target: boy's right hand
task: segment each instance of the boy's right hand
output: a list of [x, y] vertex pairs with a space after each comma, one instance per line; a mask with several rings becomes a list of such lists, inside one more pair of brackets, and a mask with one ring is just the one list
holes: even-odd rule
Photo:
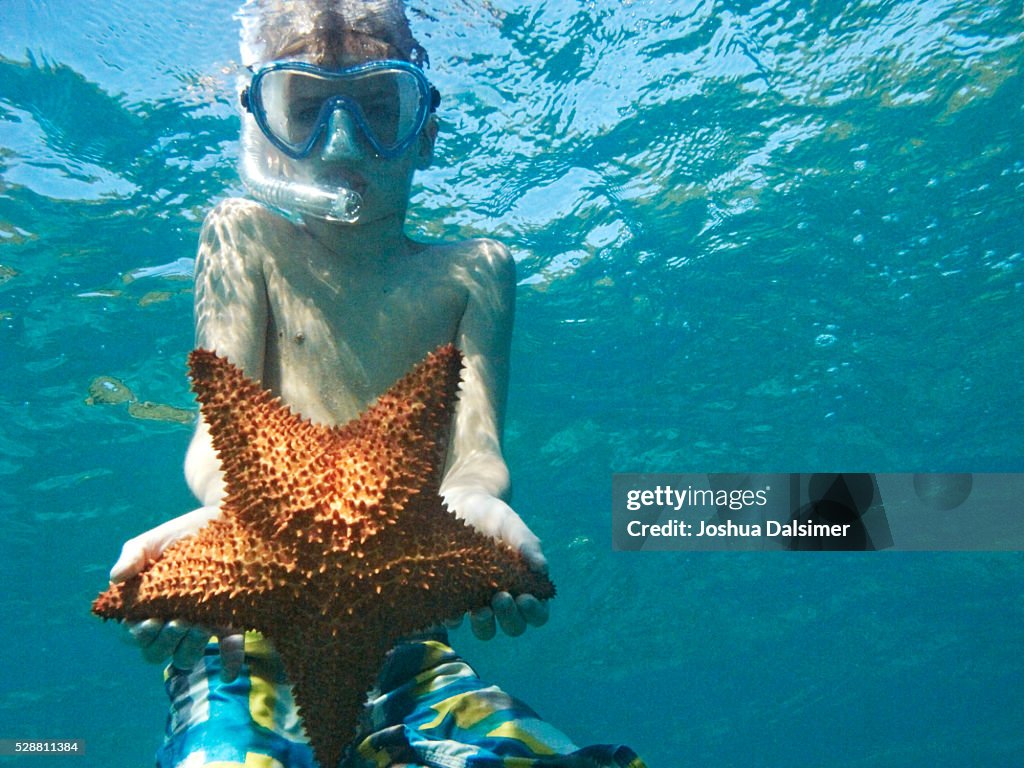
[[[128, 642], [140, 647], [146, 660], [155, 663], [164, 663], [169, 657], [176, 668], [189, 670], [199, 661], [212, 634], [210, 629], [175, 619], [169, 622], [154, 618], [139, 622], [125, 622]], [[218, 506], [205, 506], [166, 522], [125, 542], [120, 555], [110, 572], [110, 582], [115, 583], [124, 581], [138, 574], [160, 557], [165, 549], [178, 540], [192, 535], [221, 514]], [[240, 671], [244, 655], [243, 635], [220, 632], [219, 642], [222, 661], [222, 676], [227, 682], [235, 679]]]

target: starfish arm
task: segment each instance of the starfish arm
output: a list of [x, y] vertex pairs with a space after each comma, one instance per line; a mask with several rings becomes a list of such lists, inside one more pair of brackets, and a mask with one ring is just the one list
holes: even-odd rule
[[[250, 534], [231, 519], [218, 519], [211, 522], [194, 536], [175, 543], [149, 569], [127, 581], [112, 585], [94, 601], [93, 611], [102, 617], [134, 621], [152, 618], [167, 620], [178, 618], [209, 627], [257, 628], [255, 623], [239, 618], [248, 612], [242, 602], [247, 594], [258, 593], [270, 594], [288, 584], [289, 565], [278, 552], [269, 551], [252, 540]], [[292, 599], [294, 590], [289, 590], [281, 599]]]
[[455, 618], [465, 612], [488, 606], [495, 592], [506, 591], [515, 596], [531, 593], [540, 599], [554, 597], [554, 586], [545, 574], [532, 570], [520, 554], [508, 546], [478, 531], [446, 510], [439, 497], [422, 496], [413, 500], [403, 512], [403, 525], [386, 530], [374, 543], [376, 552], [375, 567], [367, 573], [379, 591], [400, 607], [392, 621], [403, 622], [402, 633], [421, 630], [442, 619]]
[[230, 509], [246, 525], [264, 526], [272, 516], [268, 507], [276, 506], [286, 508], [290, 505], [282, 497], [309, 479], [310, 467], [323, 452], [320, 432], [315, 426], [283, 405], [279, 399], [243, 374], [240, 369], [208, 350], [194, 350], [189, 357], [193, 388], [201, 402], [203, 420], [208, 426], [213, 447], [217, 453], [225, 480], [226, 498], [222, 506]]
[[370, 688], [390, 643], [386, 641], [391, 635], [383, 625], [375, 625], [365, 616], [350, 620], [351, 628], [345, 627], [336, 635], [328, 631], [311, 630], [308, 624], [282, 631], [275, 638], [275, 646], [293, 688], [293, 695], [311, 745], [321, 766], [337, 766], [347, 744], [352, 741]]

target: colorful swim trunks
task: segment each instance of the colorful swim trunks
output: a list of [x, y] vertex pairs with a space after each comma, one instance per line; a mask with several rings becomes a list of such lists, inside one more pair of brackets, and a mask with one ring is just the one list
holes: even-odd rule
[[[368, 700], [359, 732], [340, 768], [373, 768], [423, 766], [430, 768], [644, 768], [643, 762], [626, 746], [603, 745], [578, 749], [564, 734], [538, 718], [530, 708], [493, 686], [487, 686], [448, 645], [444, 632], [404, 641], [389, 653]], [[165, 741], [157, 755], [158, 768], [317, 768], [305, 736], [281, 664], [263, 637], [251, 632], [246, 637], [246, 661], [240, 676], [229, 684], [220, 680], [220, 652], [215, 642], [208, 645], [203, 660], [187, 673], [169, 666], [164, 678], [171, 705]]]

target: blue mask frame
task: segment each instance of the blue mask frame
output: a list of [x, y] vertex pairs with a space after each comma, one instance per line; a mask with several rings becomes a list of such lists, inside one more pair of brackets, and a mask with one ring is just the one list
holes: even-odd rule
[[[413, 144], [440, 102], [440, 94], [428, 81], [421, 69], [407, 62], [395, 60], [379, 60], [337, 70], [329, 70], [304, 62], [279, 62], [260, 69], [255, 72], [249, 85], [241, 93], [241, 105], [252, 114], [261, 131], [275, 147], [293, 159], [303, 159], [309, 156], [316, 145], [327, 132], [331, 117], [337, 109], [344, 109], [351, 114], [365, 137], [378, 156], [391, 159], [400, 156]], [[264, 77], [282, 71], [308, 74], [327, 81], [336, 80], [341, 82], [376, 72], [397, 71], [411, 75], [416, 85], [418, 101], [413, 121], [407, 131], [393, 142], [387, 143], [377, 136], [365, 116], [361, 105], [353, 98], [340, 94], [325, 99], [307, 137], [300, 142], [290, 142], [273, 129], [268, 118], [263, 98]]]

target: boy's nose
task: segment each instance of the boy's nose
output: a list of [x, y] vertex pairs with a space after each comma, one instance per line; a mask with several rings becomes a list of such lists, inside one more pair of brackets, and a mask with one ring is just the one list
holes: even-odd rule
[[364, 150], [359, 139], [360, 128], [349, 110], [339, 106], [333, 112], [328, 123], [327, 137], [321, 154], [324, 160], [331, 161], [358, 158], [363, 156]]

